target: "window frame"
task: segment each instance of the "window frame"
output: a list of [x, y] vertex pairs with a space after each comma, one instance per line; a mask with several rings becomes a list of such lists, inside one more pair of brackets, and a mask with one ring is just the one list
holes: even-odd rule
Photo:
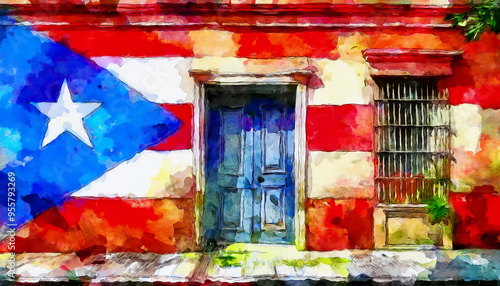
[[[439, 77], [385, 76], [374, 76], [371, 83], [374, 90], [374, 122], [374, 182], [375, 198], [379, 205], [415, 205], [424, 204], [436, 196], [447, 200], [451, 185], [451, 119], [448, 90], [439, 88]], [[408, 83], [415, 83], [414, 95], [410, 89], [408, 94], [400, 94], [408, 91], [403, 86], [412, 86]], [[421, 121], [407, 118], [401, 119], [401, 114], [420, 117]], [[413, 142], [412, 131], [417, 129], [421, 136]], [[419, 173], [414, 169], [414, 158], [418, 158], [416, 166], [423, 172]], [[436, 148], [436, 141], [440, 142], [441, 148]], [[399, 147], [397, 140], [390, 142], [391, 139], [399, 138]], [[408, 150], [408, 138], [410, 138], [410, 150]], [[393, 89], [389, 93], [389, 87], [392, 83]], [[385, 111], [391, 107], [392, 114]], [[434, 172], [432, 177], [432, 169], [430, 165], [434, 165]], [[417, 111], [417, 103], [422, 107]], [[420, 96], [417, 90], [417, 85], [420, 89]], [[390, 138], [391, 132], [395, 133]], [[427, 87], [424, 93], [423, 87]], [[429, 140], [434, 136], [435, 140]], [[442, 161], [439, 167], [438, 161]], [[399, 133], [399, 137], [395, 134]], [[389, 142], [381, 142], [385, 140]]]

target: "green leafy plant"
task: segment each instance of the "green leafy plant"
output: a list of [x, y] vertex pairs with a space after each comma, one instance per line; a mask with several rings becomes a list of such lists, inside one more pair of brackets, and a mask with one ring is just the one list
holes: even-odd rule
[[250, 257], [250, 252], [248, 252], [245, 246], [241, 244], [235, 244], [227, 247], [227, 248], [216, 253], [214, 253], [213, 260], [216, 264], [223, 268], [228, 267], [238, 267], [242, 265], [242, 263]]
[[181, 256], [185, 259], [189, 261], [195, 261], [199, 259], [200, 259], [201, 253], [191, 252], [187, 252], [189, 253], [185, 253]]
[[319, 262], [316, 260], [307, 260], [307, 261], [300, 259], [291, 259], [287, 260], [283, 260], [283, 264], [285, 264], [285, 265], [297, 268], [304, 268], [305, 266], [309, 267], [313, 267], [319, 265]]
[[429, 219], [432, 224], [443, 222], [446, 223], [450, 220], [451, 216], [451, 210], [450, 206], [448, 202], [444, 197], [435, 196], [426, 202], [426, 209], [429, 216]]
[[222, 252], [220, 253], [219, 253], [213, 257], [215, 263], [218, 265], [223, 268], [230, 267], [237, 267], [241, 266], [242, 262], [244, 261], [248, 258], [249, 254], [250, 253], [230, 253]]
[[320, 264], [320, 263], [328, 265], [335, 271], [344, 276], [348, 275], [347, 265], [350, 261], [349, 259], [337, 257], [321, 257], [311, 260], [295, 259], [283, 260], [283, 264], [294, 267], [300, 269], [306, 267], [314, 267]]
[[495, 33], [500, 33], [500, 0], [487, 0], [477, 3], [470, 3], [470, 10], [462, 13], [456, 13], [445, 16], [447, 20], [452, 20], [454, 27], [462, 27], [464, 28], [463, 32], [468, 40], [478, 40], [483, 32], [487, 31], [491, 31]]

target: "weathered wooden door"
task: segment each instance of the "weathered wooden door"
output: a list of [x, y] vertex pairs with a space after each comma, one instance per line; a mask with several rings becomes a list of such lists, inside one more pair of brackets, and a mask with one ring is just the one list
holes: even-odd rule
[[207, 102], [206, 123], [206, 183], [203, 218], [203, 227], [208, 244], [223, 242], [241, 242], [286, 244], [293, 243], [294, 189], [293, 164], [294, 144], [294, 111], [296, 85], [208, 85], [205, 89]]

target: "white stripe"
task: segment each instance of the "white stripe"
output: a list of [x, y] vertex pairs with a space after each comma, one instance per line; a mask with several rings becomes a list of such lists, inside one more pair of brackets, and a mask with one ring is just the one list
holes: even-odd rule
[[[365, 80], [368, 76], [368, 66], [366, 63], [352, 60], [336, 60], [322, 59], [316, 61], [314, 66], [318, 68], [318, 74], [325, 87], [314, 90], [314, 94], [309, 101], [309, 105], [333, 105], [356, 104], [370, 104], [371, 96], [371, 88], [365, 84]], [[349, 51], [345, 51], [341, 53], [346, 53]]]
[[310, 151], [308, 158], [308, 166], [309, 170], [308, 183], [308, 198], [325, 198], [329, 197], [338, 198], [368, 198], [372, 197], [372, 187], [374, 184], [374, 167], [371, 152], [334, 152]]
[[452, 129], [456, 135], [452, 137], [452, 148], [456, 149], [460, 149], [464, 151], [470, 151], [474, 153], [480, 151], [480, 141], [482, 126], [482, 118], [480, 114], [480, 107], [473, 104], [462, 104], [457, 106], [451, 106], [451, 113], [452, 117], [451, 119]]
[[122, 81], [132, 88], [141, 93], [144, 97], [153, 102], [160, 103], [184, 103], [193, 101], [194, 89], [194, 82], [188, 73], [191, 65], [191, 59], [175, 57], [169, 58], [133, 58], [111, 57], [95, 57], [91, 59], [101, 67], [105, 68]]
[[80, 190], [72, 194], [73, 197], [119, 197], [142, 198], [152, 198], [181, 197], [187, 195], [192, 188], [194, 181], [192, 169], [193, 155], [191, 150], [164, 151], [162, 152], [145, 150], [131, 159], [106, 172], [105, 174]]

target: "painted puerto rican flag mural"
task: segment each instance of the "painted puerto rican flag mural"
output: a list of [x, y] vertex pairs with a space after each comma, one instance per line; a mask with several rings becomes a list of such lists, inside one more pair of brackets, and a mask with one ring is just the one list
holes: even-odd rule
[[[398, 48], [419, 55], [418, 51], [459, 51], [463, 53], [444, 69], [438, 65], [378, 61], [380, 70], [403, 68], [408, 74], [428, 72], [432, 75], [447, 70], [453, 73], [441, 83], [448, 91], [454, 134], [451, 139], [455, 161], [451, 167], [451, 179], [457, 188], [450, 191], [449, 202], [455, 209], [453, 247], [500, 248], [500, 194], [500, 133], [498, 128], [500, 120], [500, 64], [499, 46], [500, 36], [486, 32], [478, 42], [466, 42], [459, 30], [444, 27], [449, 1], [443, 1], [443, 7], [366, 6], [325, 3], [319, 5], [316, 0], [280, 1], [271, 14], [263, 1], [233, 1], [232, 5], [182, 1], [76, 1], [45, 1], [1, 0], [8, 5], [10, 18], [1, 18], [0, 41], [0, 216], [2, 238], [9, 234], [8, 229], [16, 228], [16, 252], [147, 252], [166, 253], [201, 250], [194, 237], [202, 215], [195, 212], [195, 197], [203, 199], [201, 192], [196, 196], [194, 161], [193, 151], [195, 82], [189, 71], [250, 75], [262, 75], [294, 71], [312, 71], [320, 83], [309, 89], [303, 114], [304, 177], [304, 243], [307, 250], [374, 249], [376, 236], [375, 137], [373, 90], [366, 81], [377, 63], [366, 58], [364, 50], [384, 51], [389, 60]], [[8, 194], [11, 180], [15, 185], [15, 218], [10, 219]], [[1, 252], [10, 252], [5, 238], [0, 245]]]
[[[162, 69], [170, 69], [181, 63], [177, 58], [161, 59], [108, 57], [88, 58], [78, 54], [43, 34], [21, 25], [4, 25], [0, 32], [0, 112], [2, 119], [0, 128], [1, 172], [2, 182], [12, 181], [12, 185], [2, 184], [0, 213], [3, 238], [7, 235], [9, 229], [16, 229], [16, 252], [63, 252], [88, 250], [93, 252], [108, 251], [152, 251], [160, 253], [191, 249], [193, 238], [193, 212], [192, 197], [194, 185], [192, 171], [191, 132], [192, 104], [168, 104], [186, 102], [182, 97], [165, 100], [170, 93], [180, 94], [171, 88], [180, 85], [169, 70], [166, 75]], [[15, 187], [15, 216], [9, 216], [8, 187]], [[5, 242], [1, 246], [3, 251], [11, 250]], [[179, 199], [163, 199], [172, 196]]]

